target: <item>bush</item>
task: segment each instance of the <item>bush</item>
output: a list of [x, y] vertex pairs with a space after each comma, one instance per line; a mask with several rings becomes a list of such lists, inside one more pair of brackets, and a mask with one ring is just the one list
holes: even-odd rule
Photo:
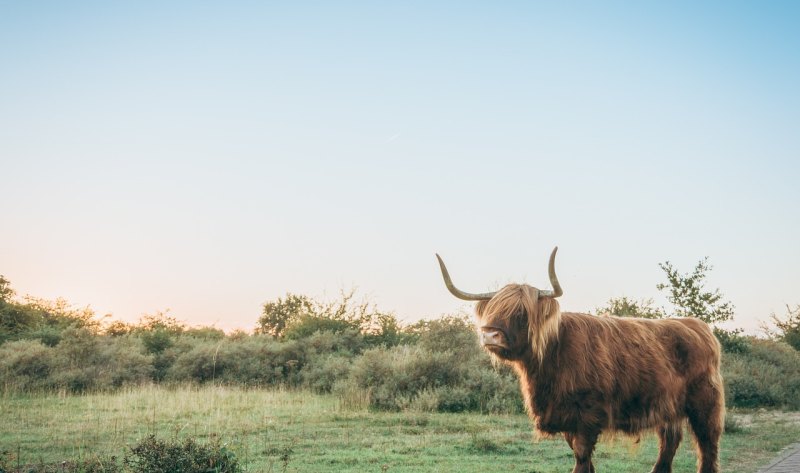
[[183, 333], [186, 336], [193, 337], [201, 339], [210, 340], [215, 340], [219, 341], [225, 338], [225, 332], [220, 329], [212, 327], [197, 327], [195, 328], [186, 329]]
[[452, 351], [457, 353], [465, 360], [482, 354], [472, 322], [465, 316], [446, 316], [439, 319], [421, 321], [407, 329], [418, 338], [417, 344], [430, 352]]
[[57, 356], [66, 368], [84, 368], [97, 363], [99, 360], [101, 337], [97, 336], [88, 330], [83, 328], [70, 328], [63, 331], [61, 341], [54, 347], [56, 351]]
[[727, 387], [727, 392], [728, 404], [740, 407], [776, 406], [780, 403], [779, 396], [776, 396], [771, 388], [767, 386], [759, 386], [758, 382], [751, 377], [744, 377], [739, 375], [735, 375], [728, 378]]
[[474, 402], [471, 406], [471, 410], [477, 410], [482, 412], [503, 413], [520, 413], [525, 411], [517, 377], [507, 366], [500, 366], [496, 368], [491, 366], [488, 360], [482, 359], [480, 363], [476, 362], [471, 363], [465, 378], [465, 387], [470, 392]]
[[775, 326], [777, 330], [770, 329], [769, 327], [764, 327], [768, 334], [774, 338], [782, 340], [792, 347], [796, 350], [800, 351], [800, 304], [793, 307], [786, 305], [786, 315], [782, 316], [772, 313], [770, 319]]
[[303, 386], [317, 393], [330, 393], [337, 380], [346, 378], [351, 370], [353, 360], [353, 356], [339, 353], [331, 353], [333, 354], [318, 355], [310, 359], [307, 365], [302, 369], [301, 374]]
[[[190, 328], [164, 313], [144, 316], [138, 324], [112, 323], [103, 332], [90, 319], [90, 309], [71, 309], [63, 301], [52, 303], [37, 301], [21, 304], [9, 299], [14, 295], [0, 277], [0, 389], [7, 391], [36, 391], [60, 389], [75, 392], [106, 390], [153, 381], [204, 383], [213, 382], [251, 386], [300, 386], [319, 393], [335, 393], [342, 406], [426, 412], [437, 411], [523, 412], [523, 407], [516, 377], [506, 366], [494, 367], [478, 343], [472, 321], [466, 316], [447, 316], [402, 327], [393, 315], [378, 312], [368, 303], [354, 304], [351, 293], [332, 303], [319, 303], [304, 297], [293, 297], [266, 305], [259, 335], [249, 335], [241, 331], [230, 335], [212, 327]], [[761, 340], [716, 328], [715, 333], [723, 349], [723, 371], [728, 406], [800, 408], [800, 354], [782, 341]], [[725, 313], [712, 311], [721, 301], [718, 293], [705, 293], [699, 302], [715, 321]], [[796, 328], [800, 309], [789, 309], [789, 319], [783, 322], [781, 340], [791, 341], [788, 332]], [[701, 290], [705, 262], [697, 267], [688, 286]], [[649, 307], [649, 301], [640, 304], [624, 298], [616, 302], [628, 309]], [[672, 295], [687, 304], [697, 291], [680, 290]], [[666, 266], [676, 283], [682, 281], [673, 268]]]
[[161, 353], [174, 344], [174, 338], [177, 336], [166, 329], [159, 328], [141, 332], [140, 337], [143, 344], [147, 351], [152, 354], [159, 354]]
[[730, 331], [718, 328], [714, 328], [713, 331], [719, 342], [723, 351], [729, 353], [739, 353], [741, 354], [749, 352], [750, 346], [748, 338], [741, 335], [742, 330], [732, 330]]
[[52, 348], [44, 345], [38, 340], [20, 340], [6, 343], [0, 346], [0, 383], [5, 391], [33, 391], [48, 387], [50, 383], [49, 378], [56, 363]]
[[782, 407], [792, 409], [800, 409], [800, 354], [784, 343], [768, 340], [748, 338], [749, 351], [742, 353], [724, 353], [722, 367], [726, 388], [726, 401], [729, 406], [744, 407]]
[[645, 299], [640, 301], [624, 296], [617, 298], [610, 298], [605, 307], [600, 307], [595, 310], [595, 314], [602, 315], [608, 314], [613, 316], [658, 319], [665, 318], [666, 314], [663, 308], [655, 307], [653, 299]]
[[259, 386], [285, 384], [296, 385], [300, 383], [299, 371], [305, 364], [307, 358], [306, 347], [296, 341], [279, 342], [268, 336], [256, 336], [238, 339], [225, 339], [218, 342], [197, 341], [191, 342], [190, 348], [178, 354], [167, 375], [167, 379], [174, 381], [190, 381], [202, 383], [213, 381]]
[[33, 330], [26, 334], [26, 338], [30, 339], [39, 340], [44, 344], [51, 347], [55, 346], [59, 344], [63, 335], [63, 330], [53, 326], [42, 326]]
[[361, 353], [367, 346], [367, 342], [362, 334], [356, 330], [347, 330], [340, 332], [318, 331], [298, 342], [298, 344], [304, 347], [306, 352], [310, 355], [317, 354], [340, 353], [350, 355]]
[[334, 384], [333, 391], [341, 398], [352, 397], [355, 390], [366, 394], [370, 407], [383, 410], [406, 410], [452, 412], [470, 411], [521, 412], [522, 404], [516, 381], [513, 377], [492, 368], [486, 355], [477, 350], [470, 359], [464, 359], [461, 353], [453, 351], [432, 351], [421, 346], [397, 346], [392, 348], [377, 348], [369, 350], [355, 360], [347, 381]]
[[68, 329], [63, 332], [63, 339], [53, 350], [53, 356], [58, 360], [53, 373], [49, 380], [50, 387], [67, 389], [72, 392], [80, 392], [111, 389], [127, 385], [135, 385], [151, 380], [153, 373], [153, 356], [145, 354], [142, 345], [135, 339], [124, 337], [98, 336], [83, 329]]
[[154, 375], [154, 356], [145, 353], [141, 344], [134, 337], [102, 337], [98, 355], [101, 365], [96, 382], [98, 388], [104, 389], [117, 388], [125, 386], [138, 385], [151, 381]]
[[217, 441], [207, 445], [200, 444], [191, 438], [180, 441], [176, 439], [168, 441], [157, 439], [154, 435], [150, 435], [132, 448], [130, 453], [124, 458], [124, 464], [134, 471], [152, 473], [236, 473], [242, 471], [235, 454]]
[[285, 336], [289, 339], [299, 339], [308, 337], [318, 332], [329, 332], [336, 333], [355, 330], [358, 330], [358, 324], [348, 320], [333, 319], [325, 316], [307, 315], [303, 315], [292, 325], [285, 330]]

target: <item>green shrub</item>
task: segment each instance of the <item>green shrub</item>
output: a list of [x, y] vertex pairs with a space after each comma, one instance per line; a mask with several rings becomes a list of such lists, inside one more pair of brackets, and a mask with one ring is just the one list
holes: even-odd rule
[[355, 360], [346, 381], [335, 384], [333, 390], [341, 399], [345, 396], [352, 397], [355, 390], [366, 394], [370, 407], [385, 410], [406, 410], [452, 412], [471, 411], [520, 412], [522, 406], [516, 380], [501, 370], [494, 369], [489, 362], [487, 356], [479, 351], [474, 353], [471, 359], [464, 359], [458, 351], [432, 351], [421, 346], [401, 346], [389, 348], [377, 348], [369, 350]]
[[243, 471], [234, 453], [225, 446], [216, 441], [206, 445], [198, 443], [191, 438], [180, 441], [176, 439], [168, 441], [157, 439], [154, 435], [150, 435], [135, 446], [131, 448], [131, 452], [125, 457], [124, 464], [130, 469], [137, 472], [158, 473], [236, 473]]
[[439, 319], [421, 321], [407, 329], [418, 338], [417, 344], [427, 350], [433, 352], [449, 351], [454, 352], [464, 360], [473, 358], [478, 355], [482, 354], [475, 331], [474, 325], [467, 316], [446, 316]]
[[408, 410], [416, 412], [435, 412], [439, 410], [440, 402], [440, 394], [438, 389], [424, 389], [418, 392], [414, 398], [409, 399], [407, 405], [402, 405], [402, 402], [399, 403], [404, 410]]
[[469, 449], [478, 453], [496, 453], [502, 451], [502, 446], [494, 440], [476, 432], [472, 432], [470, 435]]
[[152, 354], [159, 354], [174, 344], [174, 339], [178, 336], [165, 329], [157, 328], [157, 329], [141, 332], [140, 336], [143, 344], [148, 352]]
[[0, 383], [6, 391], [35, 391], [49, 386], [49, 378], [57, 362], [53, 354], [53, 349], [44, 345], [38, 340], [20, 340], [6, 343], [0, 346]]
[[800, 354], [784, 343], [775, 341], [751, 338], [747, 339], [749, 350], [744, 353], [724, 353], [722, 367], [726, 388], [726, 401], [729, 406], [744, 407], [782, 407], [792, 409], [800, 409]]
[[715, 335], [720, 343], [723, 352], [732, 353], [741, 353], [739, 354], [747, 353], [750, 349], [749, 338], [741, 335], [742, 330], [727, 330], [716, 328], [713, 329]]
[[182, 333], [186, 336], [209, 340], [221, 340], [225, 338], [225, 332], [220, 329], [212, 327], [198, 327], [194, 328], [187, 329]]
[[56, 354], [66, 368], [82, 368], [97, 363], [99, 360], [101, 338], [95, 334], [84, 328], [70, 328], [63, 331], [61, 341], [55, 346]]
[[770, 322], [775, 325], [775, 329], [771, 329], [766, 327], [768, 335], [772, 337], [783, 341], [796, 350], [800, 351], [800, 303], [794, 307], [786, 305], [786, 314], [782, 316], [772, 313], [770, 317]]
[[417, 337], [402, 328], [400, 323], [395, 315], [391, 314], [378, 313], [373, 316], [372, 326], [368, 329], [364, 335], [365, 342], [371, 347], [380, 346], [389, 347], [402, 344], [416, 343]]
[[299, 372], [305, 364], [307, 357], [306, 345], [295, 341], [280, 342], [268, 336], [254, 336], [245, 338], [229, 339], [212, 342], [197, 340], [191, 343], [190, 348], [178, 354], [167, 375], [167, 379], [174, 381], [189, 381], [202, 383], [212, 381], [260, 386], [284, 384], [300, 385]]
[[192, 348], [178, 355], [170, 367], [168, 373], [168, 379], [178, 381], [192, 381], [201, 383], [214, 380], [221, 379], [223, 374], [231, 363], [230, 357], [226, 357], [224, 353], [220, 358], [219, 354], [220, 348], [226, 342], [220, 342], [216, 343], [195, 343]]
[[360, 353], [368, 346], [364, 337], [358, 330], [347, 330], [340, 332], [318, 331], [303, 339], [296, 342], [310, 355], [317, 354], [342, 353], [350, 355]]
[[635, 299], [624, 296], [609, 299], [605, 306], [595, 309], [595, 314], [600, 315], [606, 314], [621, 317], [628, 317], [652, 319], [662, 319], [666, 317], [664, 308], [654, 306], [654, 299], [645, 299], [638, 301]]
[[438, 401], [438, 410], [445, 412], [460, 412], [477, 409], [477, 399], [464, 385], [456, 385], [454, 386], [441, 386], [437, 389]]
[[65, 330], [62, 340], [53, 350], [57, 361], [55, 370], [49, 381], [52, 388], [62, 388], [75, 392], [106, 390], [127, 385], [140, 384], [151, 380], [153, 373], [153, 356], [145, 353], [142, 345], [137, 339], [125, 336], [117, 337], [95, 335], [82, 328]]
[[464, 379], [464, 385], [471, 394], [473, 401], [469, 409], [483, 412], [504, 413], [518, 413], [525, 412], [517, 376], [506, 366], [493, 367], [485, 356], [481, 357], [470, 365]]
[[44, 344], [51, 347], [58, 345], [63, 337], [63, 330], [57, 327], [51, 326], [40, 326], [26, 334], [26, 338], [30, 339], [39, 340]]
[[28, 391], [36, 391], [54, 389], [65, 389], [72, 392], [83, 392], [89, 390], [103, 390], [144, 383], [152, 379], [152, 357], [143, 353], [141, 345], [135, 340], [125, 337], [109, 337], [87, 334], [81, 329], [73, 333], [70, 329], [63, 332], [67, 335], [58, 346], [52, 348], [44, 345], [38, 340], [24, 340], [7, 343], [0, 347], [0, 382], [7, 388]]
[[335, 319], [324, 316], [308, 315], [304, 315], [299, 318], [297, 322], [288, 327], [285, 331], [286, 338], [291, 339], [299, 339], [308, 337], [317, 332], [329, 332], [336, 333], [355, 330], [359, 328], [358, 323], [349, 320]]
[[727, 392], [728, 404], [740, 407], [776, 406], [781, 403], [778, 395], [777, 397], [768, 386], [760, 386], [756, 380], [751, 377], [744, 377], [735, 375], [728, 378], [727, 387]]
[[303, 386], [317, 393], [330, 393], [337, 380], [346, 378], [351, 370], [354, 356], [340, 353], [330, 353], [323, 355], [316, 355], [305, 365], [300, 373], [302, 380]]
[[99, 348], [98, 358], [101, 365], [96, 382], [98, 388], [108, 389], [141, 384], [151, 381], [154, 375], [154, 356], [144, 353], [143, 347], [135, 337], [117, 337], [105, 336], [100, 338], [102, 342]]

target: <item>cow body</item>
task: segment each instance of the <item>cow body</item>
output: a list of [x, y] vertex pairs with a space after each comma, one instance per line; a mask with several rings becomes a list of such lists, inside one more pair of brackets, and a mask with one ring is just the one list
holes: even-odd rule
[[628, 434], [638, 434], [641, 430], [682, 423], [694, 406], [713, 405], [718, 414], [722, 414], [722, 382], [719, 372], [720, 355], [717, 341], [707, 325], [695, 319], [650, 320], [592, 316], [584, 314], [562, 313], [558, 337], [550, 343], [541, 364], [532, 358], [510, 361], [518, 375], [526, 405], [540, 431], [545, 433], [576, 432], [582, 428], [621, 431]]
[[[656, 430], [660, 439], [660, 452], [653, 473], [669, 473], [674, 455], [682, 438], [683, 426], [687, 420], [697, 441], [698, 451], [698, 472], [703, 473], [718, 473], [718, 448], [724, 422], [724, 390], [720, 373], [720, 346], [706, 323], [692, 318], [655, 320], [593, 316], [587, 314], [561, 313], [555, 300], [548, 298], [537, 299], [533, 304], [515, 303], [515, 299], [538, 290], [529, 286], [509, 285], [499, 291], [495, 299], [477, 304], [478, 326], [485, 346], [493, 355], [511, 366], [517, 373], [526, 407], [538, 431], [547, 434], [562, 433], [575, 454], [576, 464], [573, 473], [595, 473], [591, 457], [598, 436], [604, 432], [621, 432], [635, 435], [647, 430]], [[547, 331], [553, 332], [547, 337], [538, 336]]]
[[471, 294], [455, 288], [440, 257], [439, 261], [447, 287], [456, 297], [476, 301], [477, 328], [482, 344], [493, 356], [512, 367], [518, 375], [526, 407], [538, 431], [547, 434], [562, 434], [574, 452], [575, 462], [574, 473], [595, 473], [591, 458], [598, 436], [604, 432], [620, 432], [635, 435], [648, 430], [656, 430], [660, 440], [659, 456], [652, 471], [656, 473], [670, 473], [674, 455], [682, 439], [683, 426], [688, 422], [696, 441], [699, 473], [718, 473], [719, 443], [724, 423], [724, 391], [720, 369], [720, 345], [706, 323], [692, 318], [653, 320], [562, 313], [556, 300], [563, 292], [555, 274], [555, 249], [551, 255], [549, 270], [553, 290], [542, 291], [525, 284], [510, 284], [493, 293]]

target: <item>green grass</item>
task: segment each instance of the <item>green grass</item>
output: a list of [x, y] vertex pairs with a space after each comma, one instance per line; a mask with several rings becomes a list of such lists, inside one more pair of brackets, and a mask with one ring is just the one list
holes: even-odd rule
[[[4, 452], [6, 465], [51, 463], [96, 457], [123, 456], [127, 447], [153, 432], [164, 438], [195, 436], [202, 441], [218, 435], [235, 453], [249, 472], [311, 471], [318, 472], [367, 471], [414, 472], [423, 471], [483, 472], [491, 470], [538, 473], [570, 471], [573, 464], [571, 452], [562, 439], [533, 440], [529, 419], [522, 415], [399, 413], [370, 412], [364, 409], [342, 408], [337, 398], [300, 392], [219, 387], [183, 387], [171, 389], [153, 386], [122, 391], [113, 394], [28, 396], [6, 395], [0, 406], [0, 452]], [[723, 471], [752, 473], [775, 456], [781, 448], [800, 439], [800, 423], [796, 414], [768, 412], [752, 412], [742, 416], [742, 431], [724, 436], [722, 451]], [[638, 443], [624, 437], [602, 440], [594, 457], [599, 472], [648, 472], [657, 454], [656, 438], [648, 435]], [[695, 459], [692, 444], [687, 435], [675, 461], [674, 472], [694, 472]]]

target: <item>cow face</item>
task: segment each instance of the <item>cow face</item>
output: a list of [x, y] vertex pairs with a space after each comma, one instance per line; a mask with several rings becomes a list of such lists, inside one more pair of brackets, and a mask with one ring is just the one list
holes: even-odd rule
[[542, 359], [548, 341], [557, 335], [560, 316], [559, 304], [551, 297], [539, 297], [539, 290], [527, 285], [509, 284], [495, 294], [491, 299], [478, 302], [476, 308], [477, 328], [482, 346], [494, 355], [505, 360], [518, 360], [532, 353], [536, 358]]
[[486, 304], [479, 304], [476, 313], [476, 323], [478, 335], [482, 347], [499, 358], [507, 360], [519, 359], [529, 348], [527, 316], [523, 309], [514, 310], [509, 314], [496, 313], [490, 314], [486, 313], [485, 308]]

